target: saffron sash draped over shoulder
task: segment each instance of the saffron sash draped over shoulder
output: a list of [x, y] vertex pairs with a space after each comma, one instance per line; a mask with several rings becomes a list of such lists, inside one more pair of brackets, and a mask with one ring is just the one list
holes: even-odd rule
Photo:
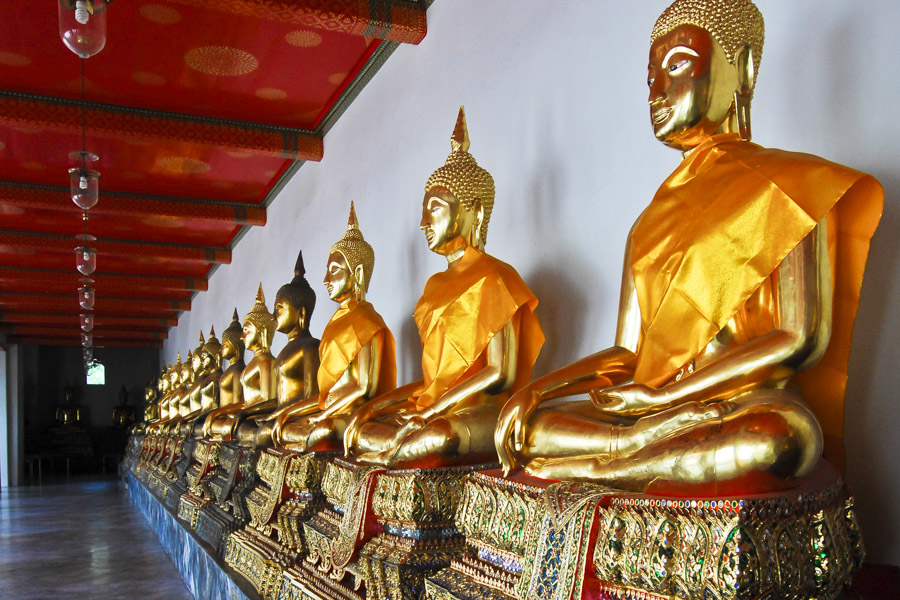
[[816, 365], [795, 377], [807, 401], [821, 422], [826, 441], [826, 456], [832, 453], [840, 464], [844, 398], [850, 342], [870, 240], [879, 221], [883, 203], [883, 188], [870, 176], [814, 156], [766, 148], [740, 140], [736, 133], [715, 136], [695, 149], [664, 182], [636, 224], [631, 237], [632, 269], [641, 310], [643, 330], [634, 381], [658, 387], [696, 355], [729, 321], [767, 277], [771, 275], [786, 256], [827, 215], [836, 222], [837, 239], [829, 241], [829, 251], [835, 263], [832, 337], [825, 355]]
[[427, 282], [422, 296], [416, 306], [414, 315], [423, 345], [422, 365], [424, 378], [423, 388], [417, 395], [416, 402], [419, 409], [427, 408], [448, 389], [484, 365], [482, 356], [492, 337], [512, 321], [517, 343], [517, 367], [515, 381], [505, 393], [497, 396], [500, 401], [530, 381], [533, 366], [544, 340], [543, 333], [533, 311], [538, 303], [537, 299], [511, 266], [470, 246], [458, 262], [445, 271], [433, 275]]
[[381, 317], [369, 302], [358, 302], [351, 299], [344, 305], [340, 306], [324, 329], [319, 348], [320, 364], [317, 375], [320, 409], [325, 409], [329, 391], [340, 378], [364, 346], [372, 341], [376, 336], [380, 337], [382, 348], [379, 376], [373, 397], [394, 389], [396, 384], [395, 344], [393, 336]]

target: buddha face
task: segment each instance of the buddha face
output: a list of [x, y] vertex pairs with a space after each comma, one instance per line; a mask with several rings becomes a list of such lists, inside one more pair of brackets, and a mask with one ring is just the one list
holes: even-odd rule
[[259, 330], [250, 320], [244, 322], [242, 332], [242, 339], [246, 347], [252, 351], [259, 347], [261, 342], [261, 338]]
[[683, 151], [691, 149], [710, 136], [720, 131], [734, 115], [733, 105], [735, 92], [739, 87], [738, 69], [730, 63], [723, 49], [705, 29], [692, 25], [681, 25], [656, 40], [651, 46], [648, 75], [650, 114], [655, 137], [666, 145]]
[[339, 251], [332, 251], [329, 256], [324, 281], [325, 286], [331, 299], [337, 302], [342, 302], [347, 299], [352, 295], [354, 285], [353, 274], [348, 265], [344, 256]]
[[425, 233], [429, 249], [441, 255], [448, 255], [465, 246], [472, 231], [475, 220], [475, 211], [465, 206], [448, 190], [442, 187], [433, 187], [426, 192], [423, 202], [422, 217], [420, 227]]
[[300, 311], [287, 299], [283, 297], [278, 297], [274, 307], [274, 314], [276, 321], [276, 330], [283, 333], [288, 333], [295, 329], [300, 319]]
[[198, 373], [201, 368], [202, 363], [201, 352], [194, 352], [191, 359], [191, 368], [194, 373]]
[[237, 350], [234, 345], [230, 339], [225, 339], [222, 343], [222, 348], [221, 352], [222, 358], [226, 360], [233, 361], [237, 356]]

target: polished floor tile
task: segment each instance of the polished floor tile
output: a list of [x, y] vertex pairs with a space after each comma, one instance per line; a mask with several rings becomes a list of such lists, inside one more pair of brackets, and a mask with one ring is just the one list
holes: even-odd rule
[[146, 599], [186, 600], [192, 597], [158, 539], [132, 504], [123, 483], [113, 478], [73, 478], [70, 482], [0, 489], [0, 598], [31, 600], [98, 598], [103, 600]]

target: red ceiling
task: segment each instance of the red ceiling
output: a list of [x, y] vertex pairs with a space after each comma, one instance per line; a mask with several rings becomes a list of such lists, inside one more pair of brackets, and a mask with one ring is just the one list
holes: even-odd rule
[[425, 36], [427, 0], [120, 0], [108, 6], [108, 40], [103, 52], [84, 61], [86, 103], [81, 103], [81, 61], [58, 39], [57, 2], [16, 2], [4, 7], [4, 27], [0, 28], [0, 331], [21, 342], [63, 344], [76, 343], [80, 332], [73, 236], [84, 231], [80, 211], [70, 200], [68, 190], [69, 152], [80, 149], [84, 113], [86, 148], [99, 155], [101, 201], [90, 213], [88, 231], [97, 238], [96, 309], [95, 345], [158, 345], [181, 310], [188, 310], [192, 294], [206, 289], [206, 280], [216, 264], [230, 262], [231, 251], [243, 227], [265, 225], [265, 205], [302, 160], [321, 160], [324, 134], [397, 43], [417, 43]]

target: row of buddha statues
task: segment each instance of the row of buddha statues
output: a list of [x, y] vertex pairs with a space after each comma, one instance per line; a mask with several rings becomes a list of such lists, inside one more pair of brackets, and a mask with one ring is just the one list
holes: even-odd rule
[[[427, 178], [420, 223], [429, 250], [447, 258], [447, 269], [430, 277], [413, 313], [421, 339], [423, 380], [397, 385], [394, 337], [366, 295], [373, 274], [374, 250], [363, 236], [352, 205], [346, 233], [331, 249], [325, 264], [325, 288], [337, 307], [318, 340], [308, 330], [316, 299], [299, 256], [292, 280], [278, 290], [271, 313], [260, 285], [255, 304], [240, 323], [237, 310], [219, 342], [213, 330], [186, 359], [168, 367], [148, 395], [146, 435], [177, 436], [301, 456], [325, 451], [346, 462], [389, 473], [479, 465], [497, 466], [495, 481], [588, 483], [623, 493], [712, 498], [778, 493], [795, 488], [822, 468], [823, 455], [841, 469], [843, 408], [850, 338], [869, 241], [879, 220], [883, 194], [874, 178], [813, 156], [764, 148], [751, 142], [750, 106], [765, 39], [762, 16], [750, 0], [676, 0], [659, 18], [652, 32], [648, 77], [650, 119], [656, 139], [684, 155], [630, 230], [626, 243], [616, 337], [613, 346], [533, 379], [531, 373], [545, 337], [534, 312], [539, 301], [513, 267], [484, 252], [495, 195], [493, 177], [472, 157], [464, 112], [460, 109], [446, 162]], [[276, 331], [288, 336], [277, 358], [269, 349]], [[464, 597], [430, 591], [430, 597]]]

